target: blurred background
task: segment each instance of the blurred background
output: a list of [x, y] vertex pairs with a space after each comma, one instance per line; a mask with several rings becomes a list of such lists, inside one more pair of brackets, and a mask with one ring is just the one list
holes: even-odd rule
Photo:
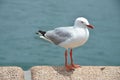
[[39, 30], [39, 29], [47, 31], [48, 30], [63, 26], [70, 26], [74, 25], [74, 21], [77, 17], [81, 17], [82, 16], [88, 19], [90, 23], [94, 25], [96, 29], [90, 30], [90, 37], [87, 43], [81, 47], [76, 48], [73, 50], [73, 54], [74, 62], [79, 64], [83, 66], [88, 65], [92, 65], [97, 66], [95, 65], [108, 66], [120, 66], [120, 13], [120, 1], [118, 0], [0, 0], [0, 66], [19, 66], [26, 70], [33, 66], [40, 65], [50, 65], [63, 66], [64, 64], [64, 50], [66, 49], [57, 46], [41, 39], [34, 33]]

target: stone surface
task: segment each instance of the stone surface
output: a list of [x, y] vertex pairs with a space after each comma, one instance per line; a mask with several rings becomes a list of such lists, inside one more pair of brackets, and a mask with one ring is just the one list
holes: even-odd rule
[[0, 67], [0, 80], [24, 80], [24, 75], [23, 70], [19, 67]]
[[[0, 67], [0, 80], [116, 80], [120, 80], [120, 66], [83, 66], [80, 68], [78, 68], [73, 71], [66, 72], [65, 67], [61, 66], [36, 66], [32, 67], [29, 71], [23, 71], [20, 67], [8, 66], [10, 67], [3, 66], [5, 67]], [[32, 76], [32, 79], [31, 78]]]
[[120, 80], [120, 66], [116, 67], [118, 66], [83, 66], [80, 68], [76, 69], [73, 71], [67, 72], [64, 67], [60, 66], [62, 67], [58, 66], [34, 66], [36, 67], [32, 67], [31, 70], [32, 76], [32, 80]]

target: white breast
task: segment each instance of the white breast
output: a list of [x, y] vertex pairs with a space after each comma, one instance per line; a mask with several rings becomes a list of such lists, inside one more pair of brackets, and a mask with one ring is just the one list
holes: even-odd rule
[[89, 36], [89, 32], [87, 28], [81, 28], [77, 29], [77, 27], [74, 31], [74, 33], [72, 33], [72, 37], [69, 39], [65, 41], [58, 45], [65, 48], [74, 48], [82, 45], [88, 40]]

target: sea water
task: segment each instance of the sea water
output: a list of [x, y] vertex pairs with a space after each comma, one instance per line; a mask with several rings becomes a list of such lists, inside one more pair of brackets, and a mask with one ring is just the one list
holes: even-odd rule
[[73, 58], [75, 63], [82, 65], [103, 65], [108, 66], [106, 65], [115, 66], [120, 66], [120, 5], [120, 1], [118, 0], [0, 0], [0, 66], [19, 66], [26, 70], [33, 66], [40, 65], [52, 65], [63, 66], [64, 64], [64, 53], [65, 49], [50, 43], [39, 38], [35, 33], [36, 32], [40, 29], [41, 30], [45, 30], [45, 31], [53, 29], [57, 27], [66, 26], [71, 26], [74, 24], [74, 20], [78, 17], [84, 17], [88, 19], [90, 23], [94, 25], [96, 27], [93, 29], [89, 29], [90, 33], [90, 35], [89, 39], [86, 44], [80, 47], [73, 49]]

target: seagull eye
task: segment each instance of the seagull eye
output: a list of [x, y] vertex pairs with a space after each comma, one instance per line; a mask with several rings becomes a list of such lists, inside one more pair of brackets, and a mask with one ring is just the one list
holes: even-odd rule
[[82, 20], [81, 23], [84, 23]]

